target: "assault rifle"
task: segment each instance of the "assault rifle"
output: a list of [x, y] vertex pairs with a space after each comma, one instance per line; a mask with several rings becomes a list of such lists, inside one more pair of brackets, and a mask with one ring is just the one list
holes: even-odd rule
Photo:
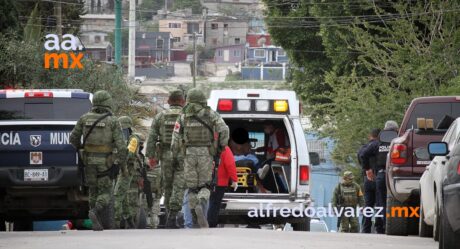
[[141, 167], [139, 168], [139, 172], [141, 176], [143, 179], [143, 191], [146, 196], [147, 203], [149, 210], [153, 205], [153, 195], [151, 189], [151, 183], [147, 176], [147, 169], [148, 165], [145, 165], [145, 157], [139, 150], [139, 154], [141, 159], [139, 160], [140, 162]]

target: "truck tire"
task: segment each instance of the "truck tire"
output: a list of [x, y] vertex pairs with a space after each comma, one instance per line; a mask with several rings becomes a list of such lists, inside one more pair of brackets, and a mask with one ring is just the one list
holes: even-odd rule
[[421, 201], [420, 207], [419, 226], [419, 236], [422, 237], [432, 237], [433, 235], [433, 226], [431, 226], [425, 223], [424, 220], [424, 211], [423, 206]]
[[439, 218], [441, 224], [439, 234], [439, 249], [450, 249], [457, 248], [460, 243], [460, 239], [458, 235], [454, 232], [449, 223], [446, 216], [444, 215], [445, 211], [442, 207]]
[[310, 218], [307, 217], [307, 218], [302, 219], [302, 221], [297, 223], [293, 223], [292, 226], [294, 231], [310, 231]]
[[[387, 217], [386, 222], [386, 234], [389, 235], [407, 236], [408, 234], [408, 222], [407, 218], [403, 217]], [[403, 203], [402, 203], [395, 199], [391, 196], [387, 196], [387, 210], [391, 211], [393, 207], [402, 207], [407, 206]]]
[[0, 232], [5, 232], [6, 230], [6, 221], [4, 219], [0, 219]]

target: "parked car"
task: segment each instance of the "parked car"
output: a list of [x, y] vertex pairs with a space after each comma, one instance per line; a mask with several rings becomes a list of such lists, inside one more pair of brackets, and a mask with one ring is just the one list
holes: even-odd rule
[[[439, 213], [440, 215], [440, 208], [442, 205], [441, 190], [443, 176], [442, 172], [445, 167], [447, 159], [447, 155], [439, 155], [434, 157], [429, 165], [427, 166], [425, 171], [420, 179], [420, 208], [419, 231], [419, 236], [424, 237], [430, 237], [434, 235], [435, 240], [438, 240], [440, 224]], [[460, 137], [460, 118], [457, 118], [452, 124], [442, 139], [442, 142], [446, 143], [449, 151], [452, 151], [455, 145], [459, 143]]]
[[[419, 203], [419, 180], [426, 167], [431, 161], [426, 149], [429, 142], [440, 141], [450, 125], [446, 116], [455, 118], [460, 116], [460, 98], [453, 96], [445, 97], [427, 97], [417, 98], [412, 101], [406, 112], [400, 127], [399, 136], [392, 141], [386, 167], [386, 179], [388, 191], [387, 197], [387, 209], [390, 210], [394, 207], [403, 208], [418, 207]], [[389, 217], [386, 222], [386, 233], [390, 235], [405, 235], [418, 233], [418, 218], [396, 217]], [[417, 120], [429, 120], [433, 127], [418, 126], [424, 122], [417, 122]]]
[[449, 145], [445, 142], [437, 142], [435, 143], [430, 143], [429, 148], [430, 154], [436, 156], [443, 156], [446, 158], [446, 162], [442, 168], [441, 176], [442, 180], [441, 194], [442, 198], [439, 210], [440, 211], [439, 216], [440, 223], [439, 230], [439, 249], [456, 249], [460, 244], [460, 144], [458, 143], [454, 146], [452, 150], [449, 150]]
[[141, 84], [146, 80], [146, 76], [137, 76], [135, 77], [134, 78], [134, 82], [137, 84]]

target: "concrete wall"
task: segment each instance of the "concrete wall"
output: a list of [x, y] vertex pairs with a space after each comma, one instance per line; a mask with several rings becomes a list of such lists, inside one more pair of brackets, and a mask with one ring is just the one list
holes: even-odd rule
[[228, 73], [230, 71], [235, 72], [239, 70], [236, 66], [235, 68], [235, 63], [219, 63], [219, 64], [211, 62], [206, 62], [201, 67], [204, 72], [206, 76], [211, 76], [225, 77]]
[[190, 77], [192, 76], [191, 71], [190, 62], [174, 62], [174, 70], [175, 76], [180, 77]]
[[145, 76], [148, 78], [154, 78], [159, 79], [166, 78], [174, 76], [174, 67], [172, 66], [166, 66], [162, 68], [136, 68], [135, 73], [136, 76]]

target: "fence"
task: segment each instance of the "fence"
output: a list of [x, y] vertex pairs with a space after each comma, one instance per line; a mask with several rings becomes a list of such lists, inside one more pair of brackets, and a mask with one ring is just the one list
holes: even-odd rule
[[241, 67], [242, 79], [245, 80], [285, 80], [286, 78], [287, 72], [287, 68], [285, 63], [283, 63], [282, 66], [274, 67], [276, 66], [265, 66], [262, 64], [259, 66], [245, 66]]

